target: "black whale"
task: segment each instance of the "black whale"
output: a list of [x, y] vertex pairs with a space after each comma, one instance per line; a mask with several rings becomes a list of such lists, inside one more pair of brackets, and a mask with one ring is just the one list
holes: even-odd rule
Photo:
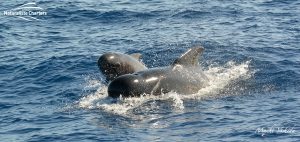
[[199, 55], [203, 53], [204, 48], [200, 46], [201, 47], [195, 47], [190, 49], [180, 57], [175, 60], [170, 66], [158, 68], [146, 69], [130, 74], [125, 74], [117, 77], [109, 83], [108, 88], [108, 94], [110, 97], [117, 98], [121, 96], [124, 97], [137, 97], [144, 94], [158, 95], [172, 91], [182, 94], [191, 94], [196, 93], [205, 86], [205, 82], [207, 82], [207, 77], [203, 73], [201, 69], [198, 65], [198, 61]]

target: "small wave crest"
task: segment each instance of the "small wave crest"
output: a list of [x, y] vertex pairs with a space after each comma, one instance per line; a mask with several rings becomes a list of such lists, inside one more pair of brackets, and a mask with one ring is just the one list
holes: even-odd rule
[[[150, 102], [160, 101], [167, 102], [166, 104], [171, 105], [170, 107], [174, 110], [184, 110], [184, 101], [192, 99], [196, 100], [200, 100], [206, 98], [216, 98], [231, 95], [235, 93], [230, 93], [230, 89], [227, 88], [233, 88], [235, 87], [230, 85], [240, 80], [244, 80], [248, 79], [252, 76], [254, 72], [251, 72], [249, 68], [250, 61], [238, 64], [232, 61], [228, 61], [224, 66], [218, 66], [212, 65], [203, 71], [209, 79], [207, 86], [201, 89], [195, 94], [179, 94], [175, 92], [171, 92], [158, 96], [144, 95], [138, 98], [135, 97], [131, 98], [120, 98], [116, 100], [108, 97], [107, 90], [107, 86], [101, 83], [101, 81], [91, 79], [87, 80], [86, 88], [97, 86], [99, 86], [96, 92], [86, 95], [79, 100], [77, 104], [80, 108], [89, 109], [99, 109], [103, 110], [107, 112], [125, 116], [130, 112], [135, 109], [141, 107], [145, 107], [144, 110], [150, 110], [156, 106], [146, 105], [143, 104], [147, 104]], [[227, 93], [222, 93], [225, 89]], [[236, 91], [236, 89], [232, 89], [232, 91]]]

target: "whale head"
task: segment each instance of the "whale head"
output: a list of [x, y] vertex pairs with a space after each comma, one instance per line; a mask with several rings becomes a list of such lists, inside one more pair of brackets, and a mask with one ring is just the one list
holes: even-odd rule
[[133, 54], [129, 55], [120, 53], [110, 52], [108, 53], [106, 53], [100, 56], [98, 60], [98, 65], [99, 69], [106, 78], [107, 81], [110, 81], [122, 75], [132, 73], [146, 69], [146, 68], [143, 63], [139, 62], [138, 59], [140, 58], [140, 54]]
[[123, 75], [117, 78], [111, 82], [110, 83], [108, 87], [108, 92], [109, 96], [113, 98], [117, 98], [121, 96], [124, 97], [134, 97], [138, 94], [142, 93], [142, 91], [144, 87], [141, 83], [143, 79], [138, 76], [130, 74], [125, 74], [127, 75]]
[[153, 68], [155, 69], [151, 69], [145, 70], [131, 74], [122, 75], [118, 77], [109, 83], [108, 88], [108, 94], [110, 97], [117, 98], [121, 96], [122, 94], [122, 97], [137, 97], [144, 94], [151, 95], [158, 95], [162, 93], [162, 92], [165, 93], [165, 91], [162, 87], [161, 84], [164, 80], [166, 76], [171, 68], [167, 69], [168, 68]]

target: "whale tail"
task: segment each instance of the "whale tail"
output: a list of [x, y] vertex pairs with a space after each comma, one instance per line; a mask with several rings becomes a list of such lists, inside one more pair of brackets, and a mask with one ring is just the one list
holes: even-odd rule
[[183, 54], [172, 63], [173, 66], [177, 65], [188, 66], [197, 66], [199, 64], [198, 61], [199, 56], [203, 53], [204, 49], [202, 46], [198, 46], [191, 48]]

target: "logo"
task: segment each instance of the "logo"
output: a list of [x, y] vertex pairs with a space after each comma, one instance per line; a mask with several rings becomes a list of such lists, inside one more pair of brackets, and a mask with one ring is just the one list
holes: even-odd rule
[[268, 134], [283, 134], [283, 133], [287, 134], [291, 134], [296, 133], [295, 127], [294, 126], [292, 127], [281, 127], [277, 126], [274, 124], [273, 126], [269, 127], [263, 127], [257, 128], [255, 132], [257, 134], [261, 134], [259, 135], [264, 136]]
[[42, 7], [36, 6], [38, 5], [34, 2], [30, 2], [17, 7], [10, 10], [3, 11], [3, 15], [6, 16], [12, 16], [20, 18], [24, 20], [29, 21], [42, 20], [40, 19], [42, 16], [46, 16], [47, 14], [46, 9], [45, 11]]

